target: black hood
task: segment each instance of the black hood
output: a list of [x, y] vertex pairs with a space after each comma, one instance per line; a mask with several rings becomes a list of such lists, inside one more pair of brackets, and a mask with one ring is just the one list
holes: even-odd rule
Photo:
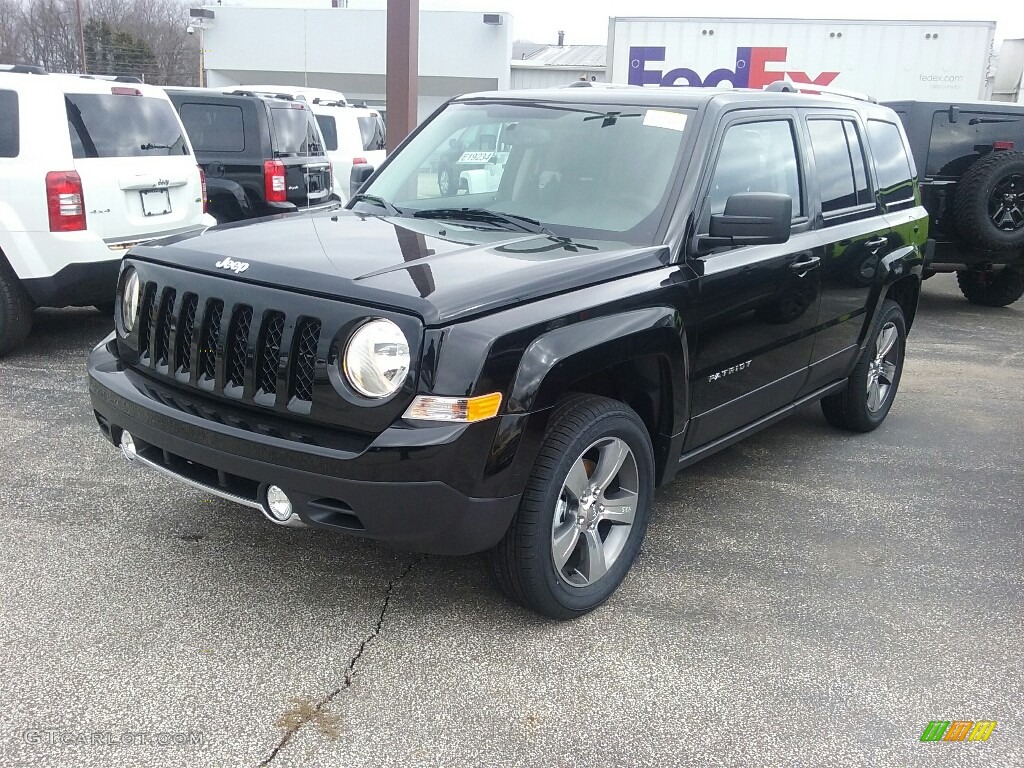
[[664, 247], [638, 247], [619, 242], [579, 241], [515, 232], [470, 230], [437, 221], [370, 216], [341, 210], [318, 214], [293, 216], [214, 228], [202, 234], [169, 239], [133, 249], [130, 256], [237, 280], [407, 311], [418, 314], [427, 325], [439, 324], [663, 266], [668, 258]]

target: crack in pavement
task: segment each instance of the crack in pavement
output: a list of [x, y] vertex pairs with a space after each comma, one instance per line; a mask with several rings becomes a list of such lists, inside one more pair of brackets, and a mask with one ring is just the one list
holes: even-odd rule
[[368, 645], [381, 634], [392, 595], [397, 584], [405, 578], [416, 564], [427, 558], [424, 554], [415, 558], [394, 578], [388, 582], [376, 625], [372, 633], [362, 640], [356, 652], [350, 659], [346, 668], [343, 683], [314, 705], [298, 700], [292, 700], [296, 707], [294, 711], [287, 713], [277, 722], [287, 729], [281, 739], [271, 752], [268, 757], [258, 764], [258, 768], [267, 768], [305, 724], [316, 721], [325, 730], [330, 730], [324, 710], [340, 693], [350, 687], [356, 672], [356, 667], [363, 656]]

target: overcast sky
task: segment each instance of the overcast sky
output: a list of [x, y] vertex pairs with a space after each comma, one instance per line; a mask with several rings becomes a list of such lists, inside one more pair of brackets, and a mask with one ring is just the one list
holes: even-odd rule
[[[1024, 4], [1019, 0], [985, 3], [938, 4], [933, 0], [861, 0], [856, 4], [848, 4], [840, 11], [830, 11], [821, 0], [788, 0], [774, 12], [767, 10], [765, 0], [732, 0], [728, 3], [684, 3], [679, 0], [589, 0], [585, 2], [557, 0], [420, 0], [422, 10], [454, 10], [503, 11], [514, 15], [514, 35], [516, 39], [555, 43], [557, 30], [566, 30], [566, 44], [605, 44], [607, 40], [607, 21], [609, 16], [678, 16], [683, 8], [692, 16], [743, 17], [944, 20], [977, 20], [997, 22], [996, 39], [1024, 37]], [[351, 7], [383, 5], [383, 0], [352, 0]]]

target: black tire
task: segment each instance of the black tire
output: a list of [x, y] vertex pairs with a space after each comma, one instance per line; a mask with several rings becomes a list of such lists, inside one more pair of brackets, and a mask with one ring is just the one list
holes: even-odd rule
[[33, 303], [15, 275], [2, 256], [0, 254], [0, 356], [4, 355], [22, 343], [31, 330], [32, 323]]
[[[558, 619], [571, 619], [586, 614], [606, 601], [623, 580], [638, 553], [647, 528], [654, 487], [653, 452], [648, 432], [638, 415], [623, 403], [606, 398], [588, 395], [570, 395], [557, 406], [551, 417], [544, 441], [528, 480], [519, 508], [505, 537], [489, 554], [491, 573], [500, 590], [514, 601], [545, 616]], [[625, 541], [607, 571], [588, 585], [574, 586], [556, 566], [552, 550], [556, 517], [565, 508], [560, 506], [563, 488], [575, 463], [583, 459], [587, 448], [603, 440], [622, 441], [630, 449], [636, 471], [637, 492], [632, 527], [625, 532]], [[602, 530], [595, 521], [595, 533], [608, 541], [609, 526]], [[586, 547], [585, 535], [577, 534], [580, 547]]]
[[957, 230], [968, 246], [990, 250], [1008, 250], [1024, 248], [1024, 152], [997, 151], [990, 154], [975, 162], [964, 174], [959, 182], [954, 201], [953, 214]]
[[968, 301], [978, 305], [990, 307], [1003, 307], [1014, 303], [1024, 295], [1024, 269], [1008, 267], [998, 270], [972, 269], [957, 271], [957, 280], [960, 290]]
[[453, 170], [447, 166], [443, 166], [438, 172], [438, 183], [439, 193], [441, 197], [448, 197], [453, 193], [452, 186], [454, 178]]
[[[903, 369], [906, 345], [906, 324], [902, 309], [895, 301], [887, 299], [883, 304], [882, 310], [871, 330], [868, 343], [861, 357], [849, 378], [847, 388], [821, 400], [821, 406], [826, 419], [835, 427], [858, 432], [868, 432], [877, 428], [885, 419], [896, 396]], [[874, 370], [878, 367], [877, 360], [879, 335], [891, 323], [896, 332], [894, 364], [895, 372], [884, 378], [888, 383], [884, 398], [873, 408], [870, 403], [871, 392], [869, 382]]]

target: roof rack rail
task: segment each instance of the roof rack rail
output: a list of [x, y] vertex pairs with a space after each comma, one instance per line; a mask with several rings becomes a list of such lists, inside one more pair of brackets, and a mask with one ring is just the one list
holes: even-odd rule
[[350, 103], [345, 100], [324, 98], [317, 97], [312, 100], [312, 104], [321, 106], [332, 107], [346, 107], [351, 106]]
[[140, 84], [144, 83], [143, 79], [137, 76], [123, 75], [107, 75], [78, 73], [65, 73], [85, 79], [102, 80], [113, 82]]
[[587, 80], [577, 80], [559, 87], [565, 88], [580, 88], [585, 87], [590, 88], [613, 89], [633, 89], [641, 87], [627, 84], [602, 82], [598, 82]]
[[22, 64], [0, 64], [0, 72], [4, 72], [18, 74], [29, 74], [44, 75], [49, 74], [45, 68], [36, 65]]
[[877, 99], [867, 94], [836, 88], [829, 86], [810, 83], [796, 83], [787, 79], [772, 82], [763, 89], [769, 92], [796, 93], [804, 93], [832, 95], [870, 103], [877, 103]]

